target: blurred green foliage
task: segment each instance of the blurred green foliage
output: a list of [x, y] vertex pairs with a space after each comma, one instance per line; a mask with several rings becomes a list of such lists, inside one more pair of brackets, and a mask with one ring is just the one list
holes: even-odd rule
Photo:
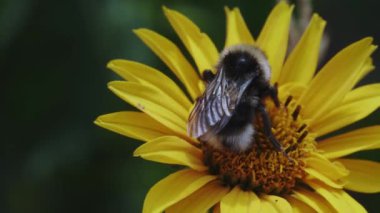
[[[115, 58], [126, 58], [142, 62], [167, 72], [167, 68], [132, 33], [132, 29], [143, 27], [150, 28], [181, 44], [161, 12], [162, 5], [178, 10], [189, 16], [196, 23], [213, 38], [219, 49], [224, 45], [225, 23], [223, 6], [239, 6], [254, 35], [257, 35], [266, 17], [274, 2], [261, 0], [241, 1], [225, 0], [195, 1], [173, 0], [140, 1], [124, 0], [93, 1], [75, 0], [58, 1], [40, 0], [2, 0], [0, 4], [0, 34], [1, 106], [3, 110], [1, 122], [0, 175], [1, 187], [0, 212], [121, 212], [140, 212], [145, 194], [154, 183], [176, 169], [170, 166], [149, 162], [132, 157], [133, 150], [141, 143], [100, 128], [93, 124], [93, 120], [99, 115], [117, 111], [133, 109], [108, 91], [106, 87], [107, 82], [119, 78], [105, 68], [108, 61]], [[315, 10], [327, 19], [331, 42], [329, 57], [350, 43], [368, 35], [375, 37], [375, 41], [379, 42], [379, 14], [376, 0], [363, 0], [331, 1], [315, 1]], [[380, 195], [353, 195], [372, 212], [378, 211]], [[379, 111], [357, 125], [348, 127], [347, 129], [379, 123]], [[378, 150], [355, 155], [380, 161]], [[378, 70], [365, 79], [366, 83], [380, 81]], [[379, 63], [379, 54], [376, 52], [374, 62]]]

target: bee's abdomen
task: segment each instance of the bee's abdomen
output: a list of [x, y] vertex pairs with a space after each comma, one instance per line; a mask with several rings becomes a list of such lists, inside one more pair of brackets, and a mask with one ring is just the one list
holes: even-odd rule
[[236, 151], [244, 151], [252, 145], [253, 141], [253, 136], [255, 132], [253, 125], [253, 121], [255, 113], [254, 108], [249, 104], [244, 102], [239, 104], [236, 110], [232, 116], [230, 121], [228, 123], [218, 134], [224, 147], [228, 149], [232, 149]]
[[236, 131], [232, 132], [232, 130], [229, 134], [223, 135], [219, 135], [219, 138], [223, 141], [221, 141], [224, 147], [224, 148], [233, 150], [239, 152], [243, 152], [247, 150], [252, 144], [254, 140], [253, 138], [255, 131], [253, 125], [249, 123], [247, 123], [244, 127], [240, 129], [236, 129]]

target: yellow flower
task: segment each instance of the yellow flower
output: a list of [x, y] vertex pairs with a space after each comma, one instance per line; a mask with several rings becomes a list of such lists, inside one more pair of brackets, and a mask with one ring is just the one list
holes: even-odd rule
[[271, 12], [258, 38], [254, 39], [248, 29], [238, 9], [226, 9], [227, 25], [226, 47], [242, 43], [254, 45], [262, 49], [267, 56], [272, 69], [271, 82], [279, 83], [279, 97], [282, 105], [277, 108], [268, 100], [266, 106], [272, 120], [274, 134], [284, 147], [289, 158], [273, 149], [262, 135], [260, 124], [256, 124], [258, 130], [254, 147], [246, 153], [237, 154], [227, 150], [217, 150], [188, 136], [186, 130], [188, 116], [196, 98], [200, 96], [205, 87], [198, 75], [206, 69], [213, 69], [218, 59], [218, 51], [209, 37], [181, 13], [165, 8], [164, 13], [194, 60], [197, 70], [192, 66], [177, 46], [166, 38], [149, 29], [139, 29], [134, 31], [137, 35], [170, 69], [184, 86], [185, 92], [169, 78], [156, 69], [136, 62], [124, 60], [113, 60], [107, 66], [127, 81], [111, 81], [108, 86], [115, 94], [143, 112], [118, 112], [98, 117], [95, 123], [100, 126], [124, 135], [146, 142], [137, 149], [133, 154], [148, 160], [169, 164], [183, 165], [185, 168], [165, 178], [152, 187], [146, 197], [144, 204], [144, 212], [204, 212], [210, 209], [223, 212], [316, 212], [365, 212], [364, 208], [347, 193], [345, 189], [366, 193], [380, 192], [380, 164], [375, 162], [346, 158], [345, 156], [360, 151], [380, 148], [380, 126], [372, 126], [324, 139], [319, 138], [364, 118], [378, 108], [380, 101], [380, 84], [372, 84], [353, 88], [373, 67], [370, 55], [376, 48], [372, 43], [372, 38], [365, 38], [350, 45], [338, 53], [315, 75], [320, 44], [326, 21], [314, 14], [309, 25], [295, 48], [285, 60], [290, 23], [293, 7], [281, 1]]

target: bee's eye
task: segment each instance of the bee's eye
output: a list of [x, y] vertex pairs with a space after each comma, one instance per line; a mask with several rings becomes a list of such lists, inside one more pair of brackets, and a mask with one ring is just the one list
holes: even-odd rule
[[239, 55], [236, 59], [235, 64], [235, 68], [238, 70], [245, 71], [250, 68], [251, 62], [252, 61], [250, 57], [250, 56], [245, 54], [243, 54]]
[[224, 58], [223, 63], [225, 67], [226, 65], [227, 75], [228, 75], [233, 78], [251, 78], [251, 74], [255, 74], [256, 70], [255, 71], [257, 63], [254, 59], [249, 53], [245, 52], [235, 52], [230, 54], [229, 54]]
[[240, 57], [237, 61], [237, 63], [235, 64], [242, 66], [249, 64], [248, 63], [248, 59], [245, 57]]

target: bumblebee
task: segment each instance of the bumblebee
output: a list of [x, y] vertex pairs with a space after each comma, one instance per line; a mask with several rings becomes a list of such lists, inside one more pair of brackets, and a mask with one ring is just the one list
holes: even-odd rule
[[254, 142], [254, 135], [256, 131], [253, 122], [256, 116], [260, 116], [263, 123], [263, 131], [265, 135], [273, 145], [276, 150], [283, 152], [282, 147], [271, 131], [271, 121], [267, 112], [263, 101], [266, 97], [270, 97], [278, 108], [279, 102], [277, 92], [277, 87], [270, 84], [271, 69], [268, 60], [261, 50], [251, 45], [235, 45], [223, 50], [216, 66], [216, 74], [213, 74], [210, 69], [203, 72], [202, 77], [206, 84], [205, 92], [197, 100], [188, 120], [188, 131], [189, 135], [218, 149], [229, 149], [238, 152], [243, 152], [250, 148]]

